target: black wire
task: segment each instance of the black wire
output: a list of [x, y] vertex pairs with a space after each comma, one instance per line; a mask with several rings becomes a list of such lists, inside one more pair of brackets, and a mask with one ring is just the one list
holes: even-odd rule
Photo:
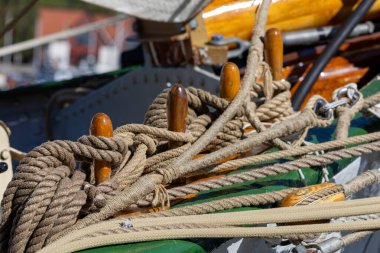
[[28, 13], [31, 8], [36, 4], [38, 0], [31, 0], [16, 16], [13, 20], [6, 24], [4, 29], [0, 32], [0, 39], [3, 38], [3, 37], [6, 33], [14, 28], [19, 20]]
[[346, 21], [339, 29], [318, 59], [316, 61], [304, 79], [295, 93], [292, 98], [292, 104], [294, 109], [298, 110], [317, 79], [318, 79], [319, 75], [324, 68], [337, 51], [342, 43], [351, 32], [356, 25], [360, 22], [362, 18], [368, 11], [372, 5], [376, 0], [363, 0], [360, 4], [356, 9]]

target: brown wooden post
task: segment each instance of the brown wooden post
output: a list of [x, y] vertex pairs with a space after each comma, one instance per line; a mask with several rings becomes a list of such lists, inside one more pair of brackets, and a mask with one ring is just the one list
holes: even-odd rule
[[236, 64], [231, 62], [226, 62], [228, 63], [225, 63], [222, 69], [220, 79], [220, 96], [225, 99], [229, 101], [232, 101], [239, 91], [240, 89], [240, 74], [239, 69]]
[[[112, 137], [113, 135], [113, 128], [112, 123], [110, 119], [106, 114], [102, 113], [98, 113], [92, 118], [90, 130], [90, 134], [96, 136], [108, 137]], [[103, 161], [99, 161], [95, 160], [94, 163], [94, 169], [96, 185], [109, 179], [110, 179], [111, 171], [111, 167], [109, 163]]]
[[282, 74], [283, 60], [283, 45], [281, 32], [279, 29], [275, 28], [270, 28], [272, 29], [267, 30], [265, 38], [265, 57], [267, 62], [271, 68], [272, 73], [273, 77], [273, 80], [277, 81], [282, 79], [283, 78]]
[[[188, 101], [186, 91], [183, 86], [179, 84], [175, 84], [171, 89], [168, 95], [167, 102], [167, 112], [168, 130], [176, 132], [186, 132], [186, 119], [188, 108]], [[182, 145], [182, 143], [170, 141], [169, 144], [169, 148], [173, 148], [178, 147]]]

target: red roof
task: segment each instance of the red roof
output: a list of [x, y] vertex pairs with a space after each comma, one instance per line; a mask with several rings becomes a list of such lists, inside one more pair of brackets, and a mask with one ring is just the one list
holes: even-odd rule
[[[63, 31], [67, 29], [102, 20], [111, 17], [106, 15], [98, 13], [93, 13], [85, 10], [65, 9], [47, 8], [39, 8], [36, 26], [35, 36], [39, 37]], [[102, 45], [107, 44], [107, 38], [115, 39], [116, 28], [115, 24], [105, 27], [107, 34], [92, 31], [90, 33], [98, 38], [94, 54], [97, 54], [97, 49]], [[71, 59], [75, 64], [82, 56], [87, 54], [88, 49], [88, 45], [79, 43], [73, 37], [69, 39], [72, 46], [71, 49]], [[128, 19], [123, 22], [125, 27], [123, 40], [125, 37], [134, 33], [132, 29], [133, 19]]]
[[[62, 31], [72, 27], [76, 27], [82, 25], [102, 20], [111, 17], [106, 15], [97, 13], [92, 13], [85, 10], [65, 9], [48, 8], [44, 7], [39, 9], [38, 14], [37, 22], [36, 37], [44, 36], [50, 34]], [[115, 27], [111, 25], [106, 28], [108, 33], [112, 38], [115, 34]]]

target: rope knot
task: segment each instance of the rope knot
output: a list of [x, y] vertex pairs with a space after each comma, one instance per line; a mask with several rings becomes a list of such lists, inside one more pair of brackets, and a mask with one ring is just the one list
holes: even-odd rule
[[88, 203], [87, 202], [89, 212], [97, 211], [102, 208], [106, 205], [106, 200], [110, 197], [115, 195], [118, 188], [117, 183], [113, 180], [109, 180], [99, 184], [98, 186], [95, 186], [87, 182], [84, 185], [84, 190], [87, 195]]
[[159, 205], [162, 207], [170, 207], [170, 200], [168, 192], [165, 187], [164, 185], [160, 184], [161, 185], [157, 185], [154, 192], [154, 196], [152, 202], [152, 206], [154, 207], [158, 207]]
[[139, 134], [134, 137], [134, 144], [137, 146], [142, 144], [146, 146], [147, 148], [147, 154], [150, 155], [151, 155], [156, 152], [157, 141], [155, 140], [149, 136], [145, 134]]
[[86, 135], [88, 136], [83, 136], [78, 139], [79, 142], [97, 149], [104, 150], [109, 150], [118, 152], [122, 154], [124, 154], [128, 148], [128, 142], [126, 142], [123, 138], [117, 137], [103, 137], [99, 136], [99, 137], [91, 135]]
[[158, 174], [162, 175], [163, 177], [162, 184], [167, 185], [165, 184], [170, 184], [174, 179], [178, 178], [178, 171], [181, 171], [181, 168], [176, 167], [175, 169], [173, 166], [168, 166], [164, 168], [159, 168], [156, 170]]

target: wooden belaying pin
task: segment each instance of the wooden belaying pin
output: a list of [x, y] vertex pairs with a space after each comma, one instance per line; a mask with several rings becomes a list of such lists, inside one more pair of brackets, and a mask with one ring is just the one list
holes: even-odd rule
[[[167, 112], [168, 130], [176, 132], [186, 132], [186, 119], [188, 108], [188, 100], [186, 91], [183, 86], [179, 84], [175, 84], [170, 90], [167, 99]], [[169, 144], [169, 148], [175, 148], [180, 146], [183, 144], [178, 142], [170, 141]]]
[[273, 77], [273, 80], [278, 81], [282, 79], [283, 78], [282, 74], [283, 60], [283, 44], [281, 32], [279, 29], [275, 28], [270, 28], [272, 29], [267, 30], [265, 37], [265, 58], [271, 69]]
[[222, 69], [220, 77], [220, 97], [221, 97], [229, 101], [232, 101], [239, 91], [240, 89], [240, 74], [238, 66], [234, 63], [230, 62], [226, 62], [228, 63], [225, 63]]
[[[98, 113], [92, 118], [90, 130], [90, 134], [96, 136], [108, 137], [112, 137], [113, 135], [113, 128], [111, 120], [108, 115], [107, 115], [103, 113]], [[96, 185], [109, 179], [110, 179], [111, 171], [111, 167], [109, 163], [103, 161], [99, 161], [95, 160], [94, 163], [94, 169]]]

